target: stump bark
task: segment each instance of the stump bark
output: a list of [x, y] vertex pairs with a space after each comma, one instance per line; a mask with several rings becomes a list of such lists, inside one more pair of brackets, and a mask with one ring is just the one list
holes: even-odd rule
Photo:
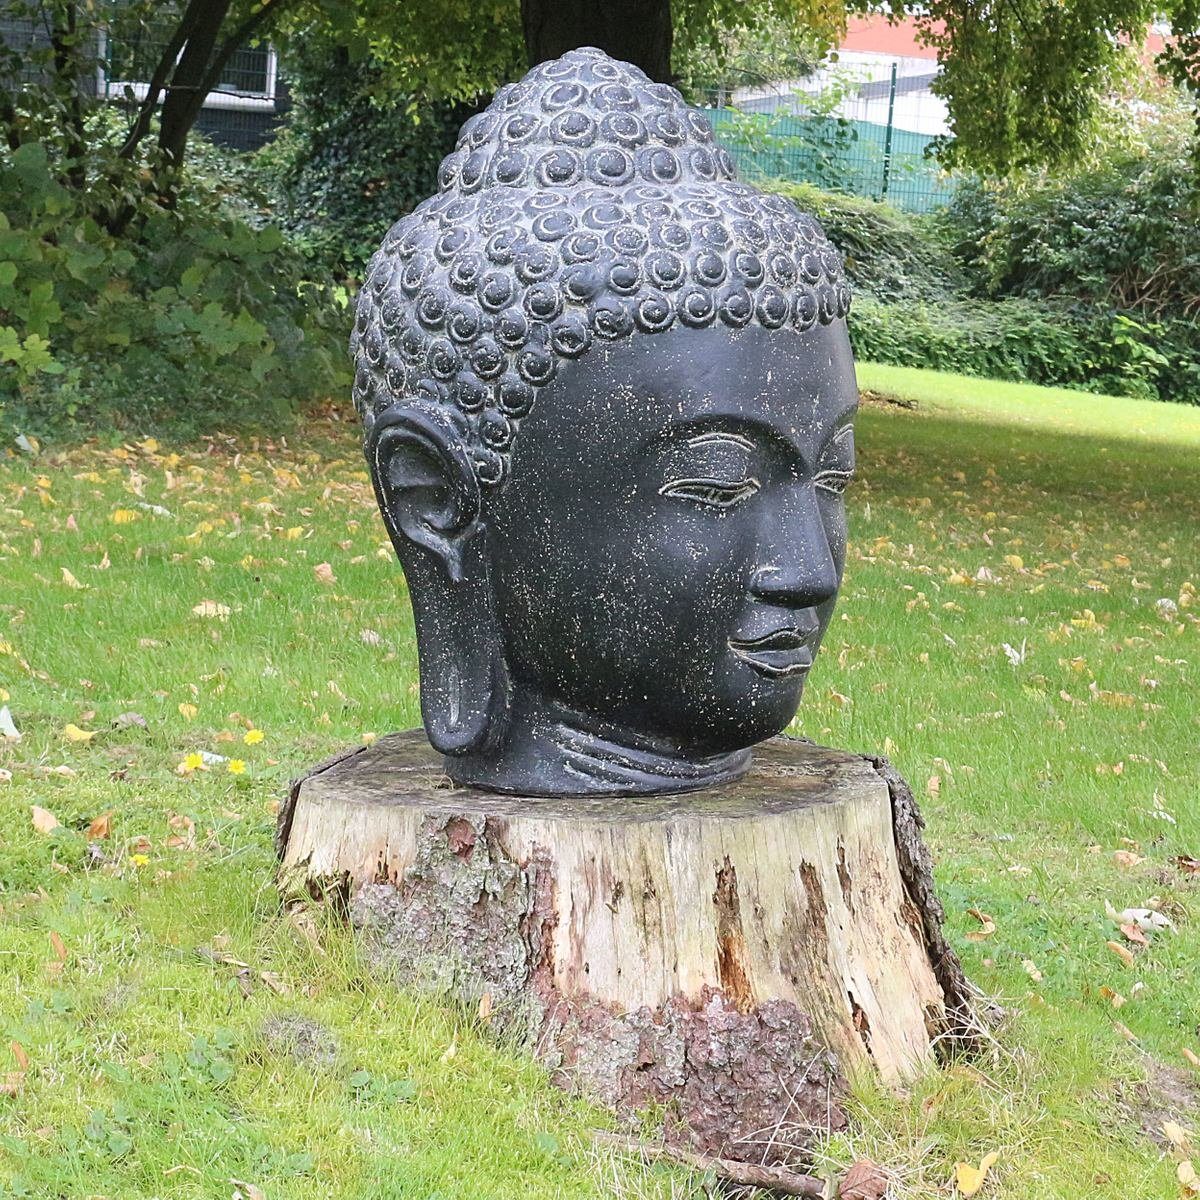
[[703, 1152], [751, 1162], [797, 1162], [816, 1130], [841, 1127], [846, 1078], [861, 1069], [899, 1083], [931, 1060], [937, 1041], [966, 1033], [973, 993], [944, 937], [919, 815], [908, 788], [887, 763], [782, 737], [758, 746], [750, 773], [734, 784], [699, 792], [631, 799], [554, 799], [504, 796], [454, 787], [420, 731], [409, 731], [338, 756], [297, 781], [280, 815], [281, 883], [340, 900], [374, 960], [404, 984], [445, 992], [484, 1011], [496, 1031], [516, 1038], [548, 1065], [559, 1083], [627, 1113], [658, 1104], [668, 1115], [668, 1138]]

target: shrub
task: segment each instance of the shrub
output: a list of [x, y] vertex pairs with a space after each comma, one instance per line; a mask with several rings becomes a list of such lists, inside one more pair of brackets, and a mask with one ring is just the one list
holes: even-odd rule
[[929, 303], [885, 304], [865, 293], [854, 298], [849, 321], [851, 339], [856, 355], [862, 359], [1122, 395], [1194, 402], [1200, 391], [1200, 333], [1188, 322], [1139, 321], [1120, 311], [1069, 307], [1021, 299], [992, 300], [962, 299]]
[[437, 189], [437, 170], [443, 158], [453, 150], [460, 125], [473, 110], [461, 104], [423, 101], [388, 90], [385, 67], [368, 60], [351, 61], [346, 51], [326, 46], [318, 41], [290, 57], [288, 67], [294, 102], [289, 124], [274, 145], [259, 153], [263, 169], [279, 195], [277, 215], [292, 236], [321, 266], [341, 276], [358, 276], [392, 224]]
[[1035, 173], [996, 186], [975, 181], [960, 188], [943, 219], [957, 250], [987, 294], [1068, 299], [1154, 317], [1194, 317], [1200, 310], [1200, 237], [1195, 176], [1188, 137], [1165, 121], [1141, 145], [1125, 146], [1098, 165], [1070, 174]]
[[871, 199], [826, 192], [810, 185], [776, 182], [770, 188], [792, 198], [802, 210], [814, 214], [843, 254], [847, 272], [854, 287], [884, 301], [907, 302], [951, 297], [965, 290], [968, 281], [964, 271], [953, 256], [943, 227], [930, 216], [916, 216]]
[[342, 315], [330, 286], [309, 282], [304, 260], [286, 245], [278, 228], [256, 229], [223, 209], [217, 198], [193, 187], [175, 211], [148, 204], [137, 218], [137, 237], [113, 238], [83, 211], [77, 194], [61, 186], [44, 145], [32, 141], [0, 158], [0, 420], [12, 432], [62, 433], [81, 428], [166, 429], [185, 433], [230, 422], [274, 422], [306, 400], [341, 387], [346, 379]]

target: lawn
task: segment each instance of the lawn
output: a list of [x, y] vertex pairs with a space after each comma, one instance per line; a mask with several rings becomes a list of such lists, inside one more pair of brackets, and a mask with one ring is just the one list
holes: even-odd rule
[[[377, 518], [353, 423], [342, 413], [320, 412], [284, 439], [224, 438], [174, 448], [148, 442], [0, 457], [0, 694], [23, 738], [0, 746], [0, 1195], [40, 1197], [406, 1198], [701, 1197], [705, 1179], [596, 1150], [589, 1133], [603, 1118], [552, 1090], [537, 1069], [490, 1043], [471, 1015], [401, 995], [361, 970], [348, 937], [318, 911], [281, 912], [272, 886], [274, 813], [289, 777], [341, 746], [419, 722], [414, 643], [404, 583]], [[951, 933], [971, 976], [1009, 1011], [992, 1052], [923, 1076], [901, 1095], [858, 1085], [854, 1132], [818, 1147], [826, 1167], [868, 1155], [894, 1171], [898, 1198], [946, 1196], [956, 1163], [999, 1153], [980, 1195], [1035, 1200], [1179, 1198], [1185, 1130], [1200, 1138], [1200, 916], [1200, 597], [1200, 411], [866, 365], [863, 388], [917, 404], [911, 409], [873, 398], [859, 419], [860, 475], [849, 496], [852, 546], [842, 601], [796, 727], [821, 742], [891, 755], [922, 797]], [[1105, 907], [1158, 909], [1177, 932], [1122, 932]]]

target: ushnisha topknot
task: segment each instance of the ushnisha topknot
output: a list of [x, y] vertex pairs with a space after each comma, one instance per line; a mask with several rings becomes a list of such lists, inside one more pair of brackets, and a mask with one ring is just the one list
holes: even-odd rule
[[440, 166], [439, 191], [394, 225], [371, 261], [358, 301], [351, 347], [355, 360], [354, 400], [369, 432], [378, 413], [398, 400], [435, 402], [466, 436], [480, 483], [492, 486], [503, 481], [518, 426], [562, 361], [586, 354], [594, 343], [684, 326], [761, 327], [799, 332], [846, 317], [851, 299], [840, 257], [815, 220], [786, 199], [737, 182], [731, 157], [715, 143], [707, 119], [687, 107], [679, 92], [590, 47], [537, 66], [519, 82], [501, 87], [487, 109], [464, 123], [455, 150]]

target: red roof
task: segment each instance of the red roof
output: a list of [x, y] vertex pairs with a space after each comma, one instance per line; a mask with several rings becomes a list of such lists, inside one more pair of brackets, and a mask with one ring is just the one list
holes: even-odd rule
[[846, 35], [841, 44], [841, 50], [875, 53], [900, 57], [936, 59], [936, 50], [918, 40], [916, 22], [910, 18], [894, 24], [889, 22], [882, 14], [849, 17]]

